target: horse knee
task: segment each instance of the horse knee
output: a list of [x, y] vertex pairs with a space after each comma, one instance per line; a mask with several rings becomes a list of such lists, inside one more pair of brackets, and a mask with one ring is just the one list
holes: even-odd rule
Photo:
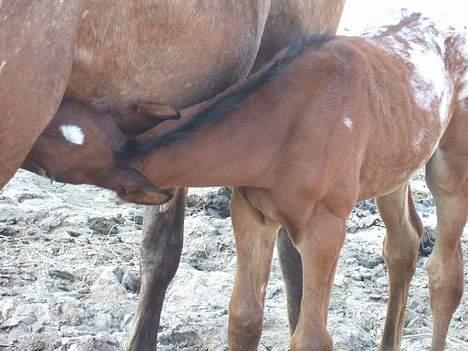
[[435, 307], [441, 300], [442, 307], [452, 306], [455, 310], [462, 298], [464, 288], [463, 283], [464, 278], [463, 267], [463, 263], [460, 252], [458, 252], [451, 263], [448, 258], [444, 263], [444, 259], [437, 257], [437, 253], [433, 254], [429, 259], [427, 265], [427, 269], [429, 277], [429, 285], [431, 296], [431, 304]]
[[414, 229], [408, 229], [414, 233], [407, 236], [407, 240], [401, 245], [393, 245], [387, 240], [385, 240], [383, 254], [386, 263], [389, 269], [397, 269], [401, 271], [406, 272], [411, 275], [413, 275], [415, 271], [419, 245], [419, 236]]
[[239, 335], [260, 335], [262, 330], [263, 318], [263, 307], [259, 304], [231, 303], [229, 309], [229, 332]]

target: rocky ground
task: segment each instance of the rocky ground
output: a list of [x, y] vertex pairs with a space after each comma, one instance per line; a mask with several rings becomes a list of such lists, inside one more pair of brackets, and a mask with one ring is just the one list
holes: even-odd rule
[[[54, 184], [25, 172], [20, 172], [0, 194], [0, 351], [31, 350], [109, 351], [122, 349], [136, 304], [139, 285], [138, 266], [138, 247], [142, 223], [142, 207], [120, 203], [111, 193], [90, 187]], [[235, 265], [234, 245], [227, 207], [227, 189], [206, 189], [192, 192], [189, 198], [184, 251], [180, 268], [169, 290], [162, 319], [159, 350], [226, 350], [227, 309]], [[365, 202], [356, 207], [348, 223], [348, 238], [341, 256], [332, 297], [329, 322], [336, 350], [351, 351], [376, 350], [384, 322], [387, 284], [386, 271], [381, 255], [381, 249], [384, 230], [373, 202]], [[403, 350], [429, 350], [431, 322], [425, 266], [427, 258], [421, 256], [411, 288], [403, 342]], [[276, 258], [267, 293], [264, 330], [260, 350], [288, 350], [288, 333], [284, 289]], [[468, 350], [468, 298], [466, 294], [451, 326], [447, 350], [452, 351]], [[433, 202], [419, 175], [413, 183], [417, 207], [429, 232], [433, 231], [435, 223]], [[465, 232], [463, 244], [467, 263], [468, 237]], [[465, 272], [465, 294], [468, 287], [468, 277]]]

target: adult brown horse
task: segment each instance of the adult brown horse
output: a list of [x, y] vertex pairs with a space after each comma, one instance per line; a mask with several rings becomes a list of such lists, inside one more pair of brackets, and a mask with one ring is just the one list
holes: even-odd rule
[[[285, 46], [293, 34], [320, 31], [335, 31], [344, 5], [344, 0], [228, 0], [218, 1], [204, 0], [172, 1], [166, 0], [138, 1], [53, 0], [46, 2], [0, 1], [0, 100], [2, 108], [0, 122], [0, 188], [5, 185], [25, 159], [34, 142], [51, 120], [64, 94], [99, 109], [125, 113], [141, 100], [169, 104], [179, 108], [208, 98], [248, 74], [258, 53], [257, 66], [269, 59], [277, 49]], [[165, 291], [177, 268], [181, 253], [185, 196], [185, 190], [181, 188], [163, 212], [160, 207], [147, 209], [141, 249], [141, 266], [142, 284], [139, 304], [129, 345], [130, 350], [149, 350], [154, 348]], [[286, 274], [291, 327], [296, 325], [301, 293], [301, 274], [300, 261], [297, 254], [290, 254], [282, 266], [287, 273], [290, 269], [294, 274]], [[291, 251], [292, 247], [287, 240], [280, 240], [280, 251]]]

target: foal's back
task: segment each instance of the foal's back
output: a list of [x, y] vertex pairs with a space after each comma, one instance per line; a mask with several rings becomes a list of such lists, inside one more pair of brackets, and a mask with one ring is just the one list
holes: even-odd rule
[[336, 182], [333, 186], [342, 188], [340, 174], [347, 175], [348, 181], [358, 187], [358, 198], [363, 199], [390, 192], [405, 183], [418, 168], [427, 163], [451, 121], [455, 111], [466, 110], [468, 103], [468, 35], [465, 28], [448, 28], [439, 20], [432, 20], [419, 13], [403, 12], [401, 19], [392, 25], [382, 27], [361, 37], [339, 37], [323, 46], [318, 52], [311, 50], [300, 57], [294, 64], [300, 72], [296, 76], [309, 76], [309, 80], [317, 80], [312, 83], [303, 80], [309, 89], [302, 90], [312, 96], [314, 106], [310, 107], [304, 122], [313, 130], [309, 140], [322, 140], [327, 157], [321, 159], [324, 167], [334, 171]]
[[[376, 31], [366, 34], [366, 43], [384, 50], [380, 59], [376, 58], [370, 62], [373, 72], [368, 83], [371, 98], [369, 104], [373, 118], [380, 118], [380, 130], [373, 130], [368, 149], [369, 159], [379, 159], [379, 163], [393, 172], [388, 176], [398, 180], [398, 174], [406, 178], [405, 170], [413, 172], [429, 160], [452, 119], [455, 111], [463, 107], [463, 103], [468, 97], [468, 77], [468, 33], [465, 27], [451, 27], [443, 16], [426, 17], [422, 13], [402, 11], [399, 23], [383, 27]], [[386, 175], [381, 171], [382, 167], [371, 167], [364, 173], [366, 177], [385, 179]]]

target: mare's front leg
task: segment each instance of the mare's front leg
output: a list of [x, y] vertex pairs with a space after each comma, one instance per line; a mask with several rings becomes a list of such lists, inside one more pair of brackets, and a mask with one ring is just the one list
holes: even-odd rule
[[145, 214], [143, 236], [140, 248], [141, 256], [140, 260], [141, 286], [138, 305], [131, 334], [129, 338], [127, 351], [152, 351], [156, 349], [157, 337], [161, 312], [167, 288], [176, 273], [179, 264], [183, 242], [183, 232], [185, 208], [186, 189], [177, 189], [174, 197], [169, 204], [161, 207], [148, 207]]
[[[468, 214], [468, 140], [467, 136], [468, 126], [468, 109], [458, 108], [455, 113], [449, 126], [437, 149], [426, 167], [426, 180], [436, 202], [437, 216], [437, 240], [427, 266], [429, 277], [430, 299], [433, 317], [433, 324], [432, 351], [443, 351], [451, 319], [461, 300], [464, 286], [464, 274], [463, 259], [460, 240], [465, 226]], [[468, 98], [464, 104], [468, 107]]]
[[418, 252], [419, 242], [423, 232], [423, 226], [416, 212], [408, 184], [389, 194], [383, 196], [377, 199], [377, 204], [379, 211], [386, 226], [386, 236], [384, 242], [383, 255], [389, 271], [389, 297], [387, 309], [387, 314], [380, 351], [395, 351], [400, 350], [401, 339], [403, 331], [405, 310], [408, 296], [409, 286], [415, 271]]
[[330, 295], [340, 251], [345, 239], [345, 228], [346, 218], [340, 218], [333, 214], [324, 206], [318, 206], [309, 222], [306, 228], [300, 228], [291, 234], [292, 239], [301, 255], [303, 266], [303, 295], [298, 324], [291, 340], [291, 351], [333, 351], [333, 343], [327, 329], [327, 323]]
[[234, 189], [231, 202], [231, 215], [236, 243], [237, 267], [234, 286], [229, 308], [229, 331], [228, 340], [230, 351], [252, 351], [257, 350], [262, 330], [264, 301], [266, 288], [270, 272], [274, 245], [279, 225], [271, 220], [265, 217], [246, 200], [238, 189]]
[[73, 62], [73, 49], [80, 16], [80, 0], [62, 1], [23, 1], [6, 1], [0, 4], [0, 104], [1, 108], [0, 127], [0, 189], [10, 180], [21, 165], [36, 140], [52, 119], [64, 95]]

